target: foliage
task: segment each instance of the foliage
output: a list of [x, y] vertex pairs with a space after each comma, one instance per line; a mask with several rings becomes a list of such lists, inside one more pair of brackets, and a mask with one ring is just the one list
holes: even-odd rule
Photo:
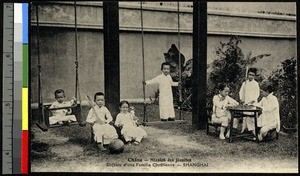
[[227, 43], [220, 42], [221, 46], [216, 49], [215, 53], [217, 57], [212, 63], [211, 66], [212, 71], [209, 73], [207, 83], [208, 81], [207, 88], [207, 106], [210, 107], [212, 106], [212, 98], [217, 92], [216, 88], [217, 84], [222, 83], [227, 83], [231, 90], [231, 96], [236, 99], [238, 99], [238, 93], [240, 86], [244, 80], [246, 67], [243, 66], [246, 65], [246, 61], [244, 59], [244, 55], [241, 49], [238, 45], [242, 42], [238, 37], [232, 36]]
[[281, 121], [284, 127], [285, 126], [291, 128], [296, 127], [297, 123], [297, 119], [296, 92], [297, 90], [296, 85], [297, 80], [296, 67], [296, 59], [294, 58], [284, 60], [279, 67], [273, 70], [272, 74], [270, 75], [266, 81], [271, 84], [275, 87], [277, 88], [276, 94], [279, 100], [280, 106], [280, 111]]
[[[242, 42], [240, 38], [236, 36], [232, 36], [227, 43], [220, 42], [221, 46], [216, 49], [215, 53], [217, 57], [212, 63], [211, 66], [212, 72], [208, 75], [207, 101], [207, 106], [210, 107], [212, 106], [212, 98], [217, 92], [216, 88], [217, 84], [222, 83], [226, 83], [229, 87], [231, 91], [230, 96], [239, 101], [239, 97], [238, 95], [240, 87], [244, 80], [245, 82], [247, 69], [250, 67], [260, 59], [270, 56], [270, 54], [263, 54], [252, 57], [250, 52], [245, 56], [242, 51], [238, 44]], [[255, 79], [260, 82], [264, 79], [264, 75], [262, 73], [265, 71], [262, 69], [258, 69], [257, 75]]]
[[[215, 52], [217, 57], [211, 64], [211, 72], [208, 76], [207, 85], [207, 105], [208, 107], [212, 106], [212, 98], [217, 92], [215, 88], [218, 83], [227, 83], [231, 90], [230, 96], [237, 100], [239, 100], [238, 94], [240, 87], [245, 79], [245, 75], [247, 68], [251, 66], [255, 63], [261, 58], [270, 56], [270, 54], [261, 54], [251, 58], [251, 52], [245, 56], [242, 51], [240, 47], [238, 46], [241, 41], [238, 37], [232, 36], [229, 41], [230, 42], [224, 43], [220, 42], [221, 46], [217, 48]], [[267, 82], [273, 85], [277, 88], [276, 96], [278, 97], [280, 104], [280, 109], [281, 121], [283, 125], [289, 128], [294, 128], [297, 124], [296, 99], [296, 83], [297, 79], [296, 70], [296, 62], [295, 58], [293, 58], [284, 60], [278, 68], [274, 69], [271, 75], [267, 76], [263, 74], [265, 70], [261, 69], [258, 69], [258, 73], [256, 79], [259, 83]]]

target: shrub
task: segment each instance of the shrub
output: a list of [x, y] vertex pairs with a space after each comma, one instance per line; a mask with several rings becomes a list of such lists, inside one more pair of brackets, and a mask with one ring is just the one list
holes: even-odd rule
[[212, 106], [212, 98], [217, 92], [216, 87], [218, 83], [227, 83], [231, 90], [231, 96], [236, 99], [238, 99], [238, 92], [243, 80], [244, 76], [245, 69], [243, 67], [245, 64], [244, 55], [241, 49], [238, 45], [242, 42], [238, 37], [232, 36], [227, 43], [220, 42], [221, 46], [216, 49], [215, 53], [217, 57], [211, 64], [211, 71], [208, 75], [207, 86], [207, 106], [210, 107]]
[[279, 67], [273, 70], [272, 74], [268, 77], [266, 81], [267, 81], [271, 84], [277, 88], [276, 95], [278, 98], [280, 106], [280, 111], [281, 121], [282, 125], [289, 128], [293, 128], [297, 127], [297, 119], [296, 92], [297, 90], [296, 85], [297, 80], [296, 67], [296, 62], [295, 58], [291, 58], [284, 61], [283, 61]]
[[[212, 97], [218, 92], [215, 88], [218, 83], [227, 83], [231, 91], [230, 96], [235, 99], [239, 101], [239, 90], [242, 84], [245, 79], [247, 68], [250, 67], [260, 59], [264, 57], [270, 56], [270, 54], [263, 54], [251, 57], [251, 52], [245, 56], [242, 51], [238, 44], [242, 42], [240, 38], [236, 36], [232, 36], [227, 43], [220, 42], [221, 46], [217, 48], [215, 52], [217, 57], [212, 63], [210, 67], [211, 67], [211, 73], [209, 73], [207, 83], [207, 107], [212, 107]], [[259, 68], [257, 75], [255, 79], [260, 83], [264, 78], [264, 74], [260, 74], [265, 70]]]

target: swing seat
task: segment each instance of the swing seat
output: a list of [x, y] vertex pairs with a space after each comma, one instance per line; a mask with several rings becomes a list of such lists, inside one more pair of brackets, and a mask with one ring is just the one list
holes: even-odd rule
[[[45, 123], [48, 128], [52, 128], [68, 126], [78, 125], [80, 126], [84, 126], [87, 124], [82, 120], [81, 113], [81, 109], [80, 104], [76, 104], [76, 105], [66, 107], [56, 108], [50, 108], [51, 105], [43, 105], [44, 111]], [[50, 111], [56, 110], [60, 110], [63, 109], [71, 109], [71, 111], [72, 111], [70, 115], [74, 115], [76, 117], [76, 121], [74, 122], [68, 123], [70, 122], [65, 121], [64, 120], [62, 124], [54, 124], [50, 125], [49, 120], [49, 119], [52, 115], [52, 112]]]
[[188, 122], [185, 120], [177, 120], [173, 121], [159, 121], [145, 122], [141, 124], [144, 126], [148, 126], [162, 124], [185, 124]]

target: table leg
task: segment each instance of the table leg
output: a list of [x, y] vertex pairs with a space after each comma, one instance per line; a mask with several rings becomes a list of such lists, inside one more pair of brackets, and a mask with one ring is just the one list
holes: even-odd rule
[[259, 142], [258, 135], [258, 128], [257, 123], [258, 113], [257, 112], [253, 112], [255, 113], [254, 119], [255, 125], [255, 130], [256, 142]]
[[233, 127], [234, 114], [235, 115], [232, 111], [231, 113], [231, 117], [230, 124], [230, 130], [229, 139], [229, 143], [232, 143], [233, 137], [232, 133]]

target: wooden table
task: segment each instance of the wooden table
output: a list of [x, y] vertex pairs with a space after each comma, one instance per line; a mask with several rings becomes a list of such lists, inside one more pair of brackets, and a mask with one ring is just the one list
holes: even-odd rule
[[[233, 120], [236, 118], [240, 119], [238, 118], [247, 117], [254, 118], [255, 132], [255, 141], [258, 142], [258, 129], [257, 122], [258, 114], [260, 110], [260, 108], [254, 106], [240, 105], [238, 106], [229, 108], [230, 114], [231, 112], [230, 130], [229, 142], [232, 143], [233, 139], [233, 138], [237, 138], [246, 137], [250, 135], [241, 134], [237, 134], [233, 135]], [[249, 113], [250, 114], [245, 114], [245, 113]]]

